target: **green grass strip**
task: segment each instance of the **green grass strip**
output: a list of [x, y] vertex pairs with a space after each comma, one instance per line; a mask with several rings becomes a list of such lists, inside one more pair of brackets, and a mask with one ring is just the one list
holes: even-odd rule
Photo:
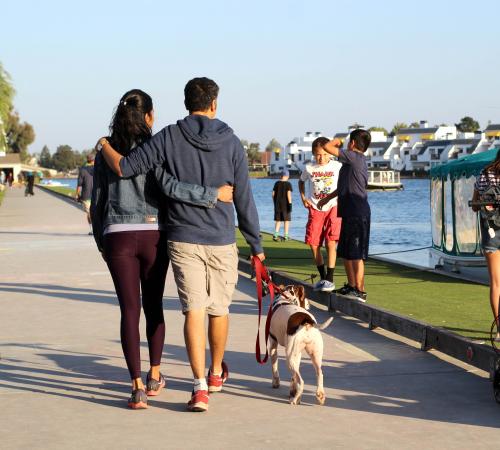
[[[489, 287], [395, 264], [368, 259], [365, 266], [365, 282], [369, 303], [400, 314], [434, 325], [439, 326], [472, 339], [485, 340], [489, 338], [490, 327], [493, 319], [489, 303]], [[263, 244], [266, 256], [266, 265], [275, 270], [288, 273], [293, 277], [311, 283], [311, 274], [317, 275], [317, 270], [313, 262], [310, 249], [304, 244], [296, 240], [273, 242], [271, 234], [263, 233]], [[341, 259], [339, 259], [335, 273], [335, 284], [340, 288], [347, 280]], [[237, 232], [237, 242], [241, 256], [248, 255], [251, 251], [239, 232]], [[319, 281], [317, 276], [313, 282]]]
[[60, 186], [48, 186], [44, 185], [43, 187], [50, 190], [67, 196], [74, 197], [76, 192], [76, 190], [68, 187]]

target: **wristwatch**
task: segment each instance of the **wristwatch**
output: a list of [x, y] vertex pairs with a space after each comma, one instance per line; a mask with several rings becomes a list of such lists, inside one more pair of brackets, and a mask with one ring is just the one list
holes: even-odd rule
[[98, 142], [96, 146], [96, 149], [98, 152], [102, 150], [104, 144], [108, 143], [107, 139], [103, 138], [101, 138]]

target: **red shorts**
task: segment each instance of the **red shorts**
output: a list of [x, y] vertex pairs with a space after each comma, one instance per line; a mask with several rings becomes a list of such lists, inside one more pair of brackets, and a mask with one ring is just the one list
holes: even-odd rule
[[305, 243], [309, 245], [322, 246], [323, 242], [338, 241], [339, 239], [341, 227], [341, 218], [337, 216], [337, 208], [336, 206], [327, 211], [320, 211], [310, 207], [308, 221], [306, 227]]

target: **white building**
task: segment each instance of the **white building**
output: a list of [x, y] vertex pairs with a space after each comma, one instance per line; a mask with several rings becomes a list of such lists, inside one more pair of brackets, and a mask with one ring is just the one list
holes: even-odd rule
[[[427, 145], [434, 141], [450, 141], [457, 138], [457, 131], [455, 126], [445, 126], [429, 127], [427, 121], [421, 121], [419, 128], [404, 128], [399, 130], [394, 138], [396, 143], [391, 152], [392, 168], [398, 170], [412, 171], [415, 170], [429, 170], [431, 163], [430, 155], [434, 154], [434, 162], [440, 161], [440, 152], [444, 151], [444, 147], [441, 151], [441, 146], [435, 147]], [[427, 152], [428, 147], [432, 147], [435, 150]]]
[[[458, 132], [455, 126], [441, 126], [429, 127], [427, 121], [421, 121], [419, 128], [408, 128], [400, 129], [395, 136], [391, 137], [379, 131], [371, 131], [372, 142], [366, 154], [368, 168], [389, 168], [400, 171], [428, 171], [434, 166], [450, 160], [496, 148], [500, 149], [500, 124], [491, 124], [482, 132], [468, 133]], [[303, 137], [295, 138], [284, 148], [275, 153], [274, 157], [275, 161], [271, 164], [271, 173], [280, 173], [285, 167], [293, 173], [302, 171], [304, 164], [312, 160], [311, 144], [317, 137], [324, 136], [319, 132], [307, 132]], [[334, 137], [340, 139], [343, 145], [346, 145], [351, 127], [348, 133], [336, 133]]]
[[278, 174], [286, 168], [288, 170], [292, 173], [298, 173], [302, 172], [304, 165], [312, 160], [312, 142], [319, 137], [324, 137], [320, 131], [315, 132], [307, 131], [304, 136], [294, 138], [283, 148], [278, 149], [279, 151], [275, 150], [274, 155], [270, 164], [270, 174]]
[[367, 153], [366, 151], [367, 164], [369, 168], [390, 168], [391, 166], [390, 154], [392, 149], [395, 145], [395, 140], [387, 136], [383, 131], [371, 131], [371, 143]]

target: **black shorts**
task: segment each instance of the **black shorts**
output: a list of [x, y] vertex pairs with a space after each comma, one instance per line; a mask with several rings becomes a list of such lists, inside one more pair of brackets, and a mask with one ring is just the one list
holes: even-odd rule
[[364, 217], [343, 217], [342, 220], [341, 230], [337, 252], [338, 256], [346, 260], [366, 260], [368, 256], [369, 246], [370, 222], [370, 216]]
[[291, 221], [291, 207], [285, 206], [279, 206], [274, 208], [274, 220], [277, 221]]

